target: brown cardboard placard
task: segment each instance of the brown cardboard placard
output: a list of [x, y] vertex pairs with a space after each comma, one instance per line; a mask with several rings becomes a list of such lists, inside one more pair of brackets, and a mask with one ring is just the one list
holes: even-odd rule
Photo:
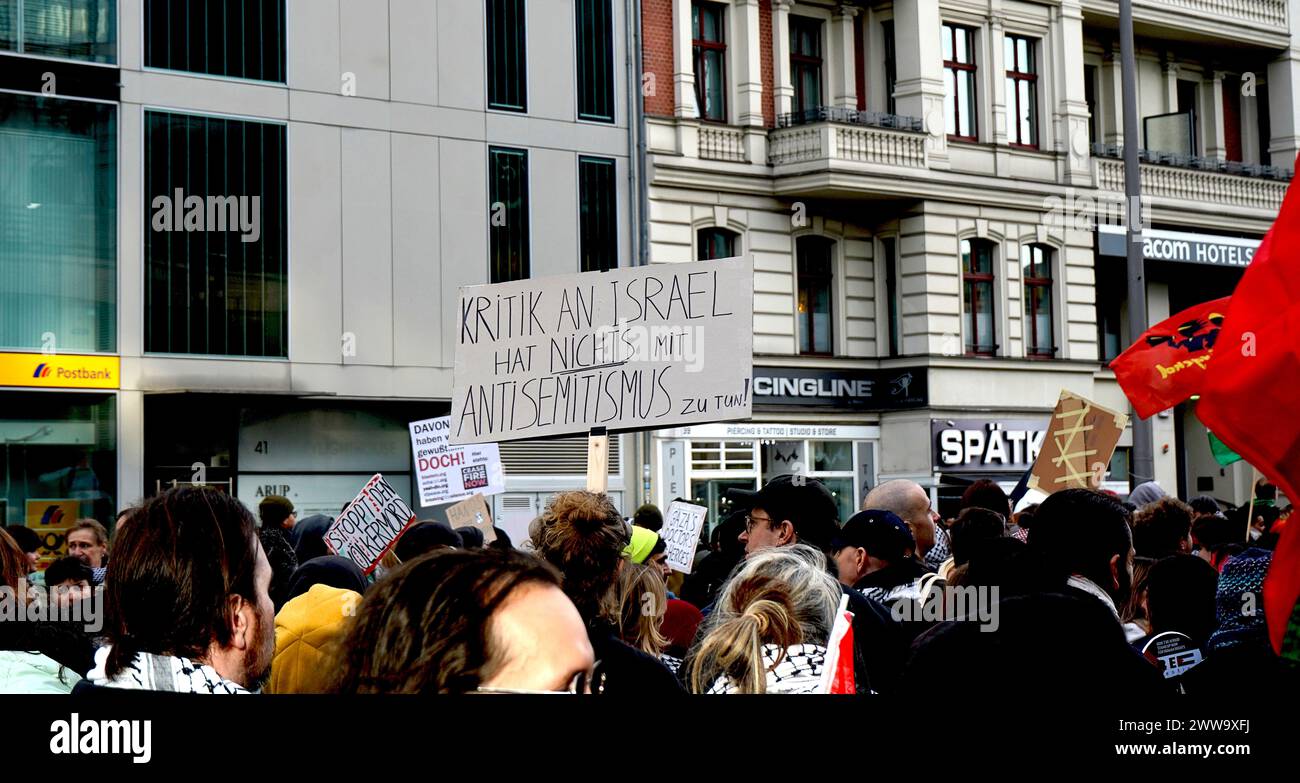
[[1028, 483], [1029, 488], [1048, 494], [1067, 488], [1099, 488], [1111, 458], [1128, 421], [1128, 415], [1111, 410], [1064, 389], [1054, 411], [1040, 452], [1034, 464]]
[[482, 532], [485, 545], [494, 542], [496, 537], [489, 508], [483, 495], [477, 492], [472, 497], [447, 507], [446, 512], [448, 520], [453, 529], [464, 527], [475, 527]]

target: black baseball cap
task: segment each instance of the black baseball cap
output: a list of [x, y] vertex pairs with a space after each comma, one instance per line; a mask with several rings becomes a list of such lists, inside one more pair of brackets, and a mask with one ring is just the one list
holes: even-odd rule
[[766, 511], [776, 524], [787, 519], [792, 523], [800, 540], [825, 550], [838, 528], [839, 508], [834, 497], [824, 484], [817, 479], [800, 475], [784, 474], [773, 478], [759, 490], [729, 489], [727, 493], [738, 505], [750, 509], [758, 508]]
[[909, 551], [915, 550], [915, 541], [910, 529], [902, 519], [891, 511], [879, 509], [859, 511], [848, 520], [831, 542], [831, 551], [835, 552], [846, 547], [864, 548], [871, 556], [887, 562], [902, 560]]

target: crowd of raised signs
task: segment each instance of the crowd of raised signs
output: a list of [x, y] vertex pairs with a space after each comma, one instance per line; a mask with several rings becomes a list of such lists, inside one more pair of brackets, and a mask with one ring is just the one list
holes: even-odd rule
[[68, 556], [37, 572], [31, 530], [11, 527], [0, 533], [0, 692], [78, 694], [103, 689], [213, 693], [816, 693], [834, 690], [827, 670], [852, 659], [851, 691], [933, 699], [952, 695], [1208, 693], [1247, 681], [1259, 688], [1294, 679], [1298, 661], [1271, 645], [1260, 593], [1290, 507], [1278, 507], [1275, 488], [1260, 481], [1252, 504], [1229, 510], [1210, 497], [1177, 500], [1150, 482], [1125, 499], [1100, 491], [1068, 488], [1015, 512], [999, 485], [983, 480], [967, 487], [956, 517], [941, 520], [924, 488], [903, 479], [877, 485], [850, 519], [840, 519], [835, 497], [816, 479], [781, 475], [754, 492], [731, 491], [726, 518], [708, 520], [687, 574], [668, 565], [660, 510], [645, 505], [626, 520], [606, 494], [577, 490], [557, 494], [531, 524], [526, 541], [512, 541], [500, 528], [485, 547], [482, 529], [422, 520], [409, 526], [371, 573], [327, 547], [328, 516], [297, 518], [290, 500], [265, 498], [256, 515], [229, 493], [202, 487], [175, 487], [119, 514], [110, 533], [93, 519], [77, 523]]

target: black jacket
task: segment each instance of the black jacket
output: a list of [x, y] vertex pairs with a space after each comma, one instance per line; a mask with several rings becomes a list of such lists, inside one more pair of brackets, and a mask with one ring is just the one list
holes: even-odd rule
[[596, 684], [601, 683], [603, 677], [603, 693], [613, 695], [660, 695], [686, 692], [683, 685], [671, 671], [656, 658], [626, 644], [618, 638], [612, 625], [602, 621], [594, 621], [588, 624], [588, 633], [596, 661]]
[[848, 610], [854, 614], [852, 623], [855, 649], [855, 684], [859, 693], [874, 691], [883, 694], [893, 692], [900, 683], [910, 638], [904, 634], [901, 625], [894, 621], [883, 605], [864, 596], [856, 590], [841, 585], [844, 594], [849, 597]]

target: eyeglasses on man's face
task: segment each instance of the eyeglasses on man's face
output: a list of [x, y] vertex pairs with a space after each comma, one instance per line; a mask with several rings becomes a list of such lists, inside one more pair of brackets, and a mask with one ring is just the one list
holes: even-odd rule
[[755, 516], [751, 514], [746, 514], [745, 519], [746, 532], [751, 532], [757, 523], [761, 523], [770, 528], [772, 522], [771, 518], [766, 516]]
[[475, 693], [496, 694], [555, 695], [575, 695], [600, 694], [604, 692], [605, 684], [605, 673], [600, 670], [600, 662], [597, 662], [591, 670], [576, 673], [564, 690], [538, 690], [483, 686], [476, 688]]

